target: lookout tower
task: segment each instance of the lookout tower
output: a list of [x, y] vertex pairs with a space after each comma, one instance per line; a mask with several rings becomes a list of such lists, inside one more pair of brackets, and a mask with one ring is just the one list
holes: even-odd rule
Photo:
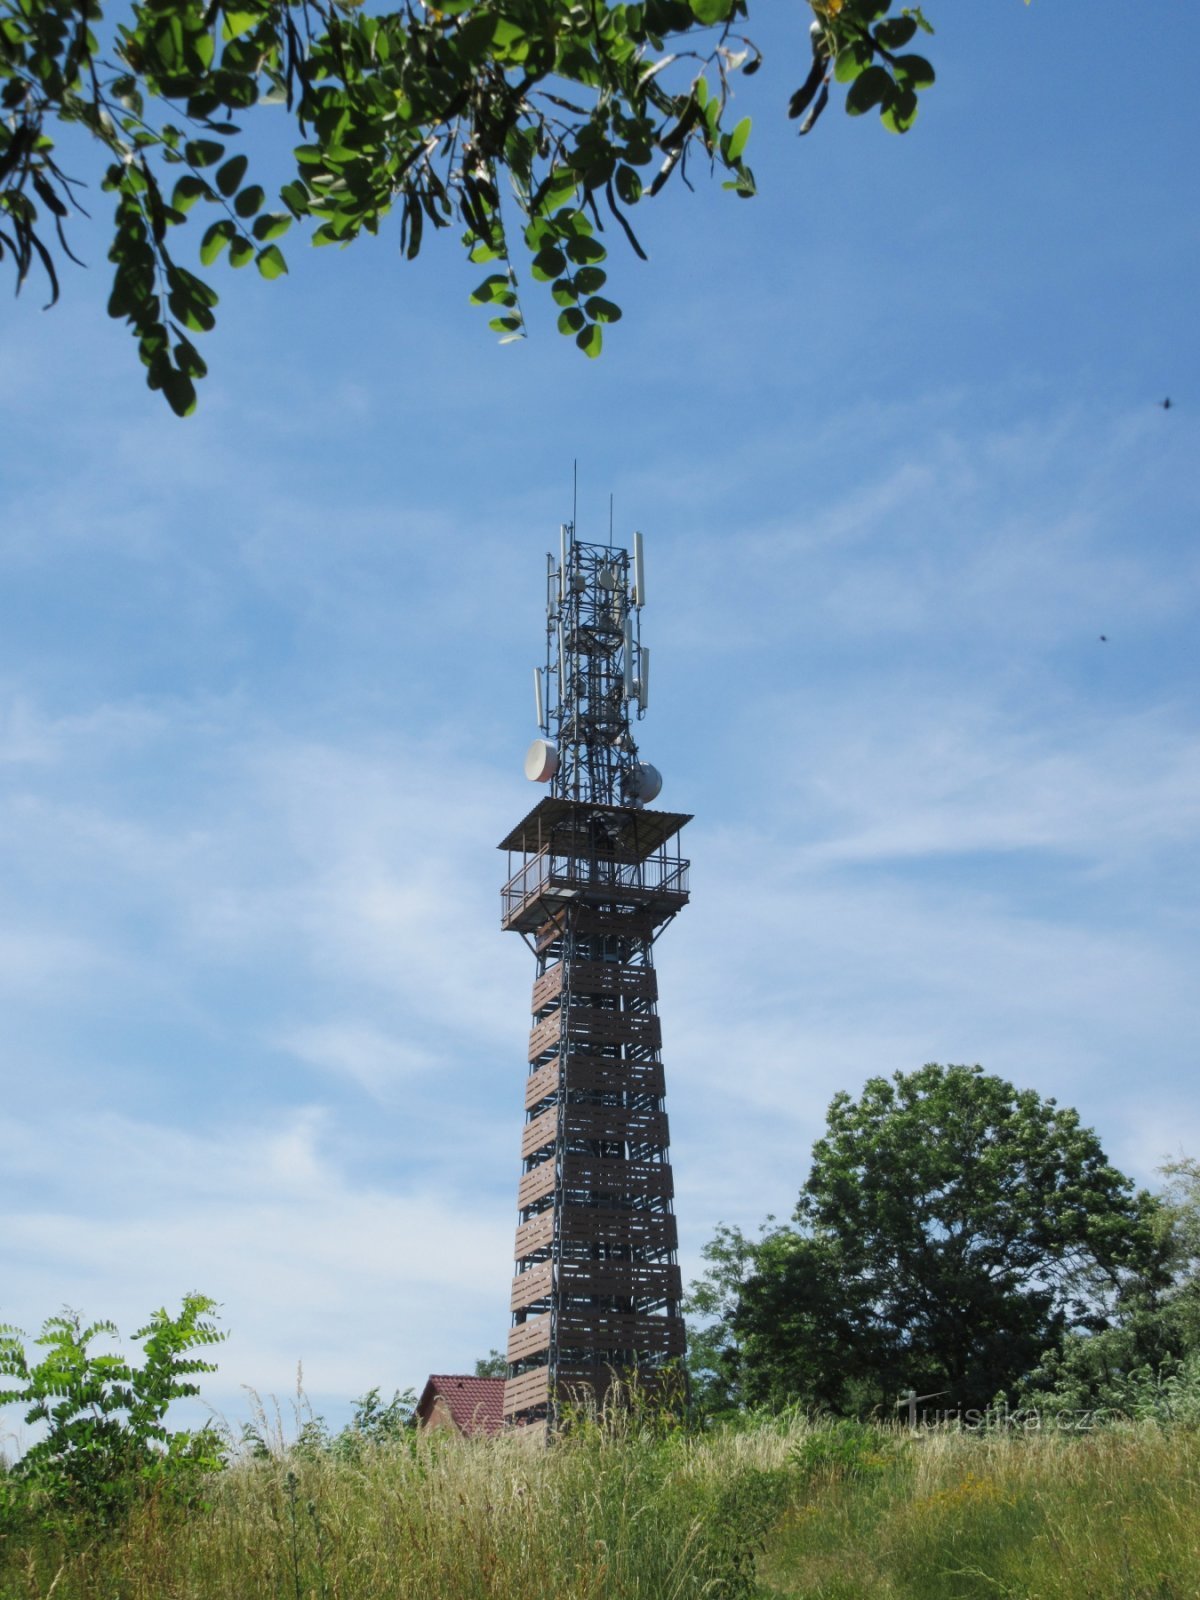
[[522, 935], [536, 958], [524, 1124], [504, 1411], [509, 1423], [554, 1422], [556, 1403], [602, 1399], [614, 1383], [653, 1388], [664, 1367], [684, 1355], [684, 1333], [653, 948], [657, 937], [688, 901], [688, 862], [681, 857], [679, 835], [690, 816], [648, 808], [662, 787], [659, 771], [640, 758], [633, 731], [648, 709], [650, 651], [641, 643], [641, 614], [646, 595], [641, 534], [630, 551], [579, 542], [572, 523], [561, 528], [559, 553], [546, 556], [546, 663], [534, 670], [535, 715], [540, 734], [525, 757], [526, 777], [546, 787], [545, 796], [500, 844], [510, 861], [502, 896], [502, 927]]

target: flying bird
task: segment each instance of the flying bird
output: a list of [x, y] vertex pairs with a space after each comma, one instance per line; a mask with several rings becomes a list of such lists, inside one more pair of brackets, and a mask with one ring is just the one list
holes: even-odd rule
[[1102, 634], [1098, 637], [1100, 642], [1108, 642], [1106, 635]]
[[1162, 409], [1167, 410], [1171, 409], [1173, 403], [1168, 395], [1160, 404]]

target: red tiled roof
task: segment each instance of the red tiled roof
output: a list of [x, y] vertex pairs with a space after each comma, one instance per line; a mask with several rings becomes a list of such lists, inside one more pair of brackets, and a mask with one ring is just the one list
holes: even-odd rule
[[480, 1377], [457, 1375], [430, 1375], [416, 1408], [416, 1415], [422, 1421], [428, 1421], [438, 1397], [442, 1399], [456, 1427], [464, 1434], [492, 1434], [500, 1431], [504, 1422], [503, 1408], [505, 1379], [497, 1377]]

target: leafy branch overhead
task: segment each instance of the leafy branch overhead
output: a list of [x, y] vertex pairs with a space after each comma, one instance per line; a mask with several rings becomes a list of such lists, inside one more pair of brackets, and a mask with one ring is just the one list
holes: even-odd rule
[[[11, 259], [18, 287], [39, 267], [57, 300], [61, 259], [73, 257], [66, 227], [84, 189], [75, 167], [100, 152], [103, 188], [115, 197], [110, 314], [129, 323], [152, 386], [182, 415], [191, 412], [205, 365], [193, 339], [214, 327], [217, 291], [179, 258], [184, 236], [203, 270], [225, 261], [273, 280], [288, 271], [278, 240], [297, 222], [309, 225], [313, 244], [347, 244], [399, 209], [401, 249], [415, 258], [431, 229], [459, 229], [469, 259], [486, 270], [471, 299], [491, 311], [490, 326], [507, 340], [524, 333], [516, 258], [554, 297], [560, 330], [592, 357], [621, 310], [607, 295], [605, 234], [611, 224], [643, 258], [630, 213], [698, 160], [742, 198], [756, 192], [746, 153], [751, 121], [730, 112], [731, 80], [757, 71], [762, 56], [746, 35], [750, 0], [656, 0], [614, 5], [602, 0], [448, 0], [372, 14], [353, 0], [149, 0], [106, 11], [103, 0], [0, 0], [0, 258]], [[909, 128], [934, 69], [907, 47], [928, 24], [916, 6], [889, 16], [892, 0], [811, 0], [811, 68], [788, 108], [807, 134], [838, 84], [852, 115], [875, 109], [892, 132]], [[270, 103], [286, 110], [300, 131], [293, 173], [272, 199], [251, 168], [250, 113]]]

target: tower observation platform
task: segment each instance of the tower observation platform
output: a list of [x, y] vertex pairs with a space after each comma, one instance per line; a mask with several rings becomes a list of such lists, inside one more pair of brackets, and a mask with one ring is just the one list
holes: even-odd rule
[[688, 901], [688, 862], [680, 852], [680, 833], [690, 816], [649, 808], [662, 784], [657, 770], [640, 759], [633, 729], [649, 705], [649, 652], [639, 634], [646, 587], [640, 534], [631, 551], [581, 543], [569, 524], [561, 530], [559, 552], [547, 556], [546, 659], [533, 676], [538, 737], [526, 757], [526, 775], [548, 792], [499, 845], [509, 855], [501, 909], [502, 928], [521, 934], [535, 956], [505, 1401], [508, 1422], [554, 1424], [563, 1404], [601, 1402], [616, 1384], [653, 1390], [685, 1352], [654, 947], [659, 934]]

